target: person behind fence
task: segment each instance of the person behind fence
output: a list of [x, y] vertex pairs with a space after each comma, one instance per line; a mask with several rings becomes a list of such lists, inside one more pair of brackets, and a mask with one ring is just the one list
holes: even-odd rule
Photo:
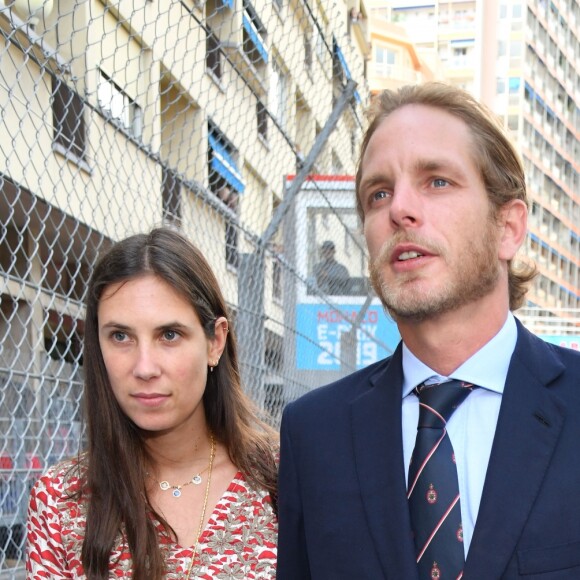
[[342, 294], [346, 293], [350, 276], [346, 267], [338, 262], [335, 258], [335, 243], [329, 240], [325, 240], [320, 247], [320, 261], [315, 264], [314, 269], [314, 274], [318, 288], [324, 293], [332, 295]]
[[580, 461], [580, 352], [549, 344], [527, 330], [511, 313], [524, 304], [527, 288], [535, 273], [534, 265], [515, 258], [526, 237], [527, 197], [523, 165], [503, 126], [488, 109], [463, 90], [436, 82], [378, 94], [363, 142], [356, 178], [357, 203], [369, 252], [370, 273], [374, 289], [397, 324], [402, 340], [391, 356], [330, 385], [314, 390], [286, 407], [282, 421], [280, 458], [278, 580], [430, 579], [513, 580], [520, 578], [580, 578]]
[[53, 467], [35, 484], [30, 498], [27, 531], [27, 577], [34, 580], [42, 578], [130, 578], [143, 580], [230, 577], [268, 580], [275, 578], [277, 523], [274, 507], [277, 475], [277, 443], [275, 435], [257, 417], [241, 387], [235, 337], [219, 285], [204, 256], [179, 233], [161, 228], [122, 240], [100, 258], [89, 283], [85, 327], [84, 368], [88, 448], [76, 458]]

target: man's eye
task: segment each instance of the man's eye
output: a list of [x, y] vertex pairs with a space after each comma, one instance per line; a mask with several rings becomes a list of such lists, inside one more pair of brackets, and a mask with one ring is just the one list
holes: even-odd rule
[[386, 198], [390, 196], [388, 192], [384, 190], [380, 190], [380, 191], [375, 192], [372, 197], [373, 201], [378, 201]]
[[444, 179], [438, 178], [433, 180], [433, 186], [437, 188], [439, 188], [447, 186], [450, 183]]

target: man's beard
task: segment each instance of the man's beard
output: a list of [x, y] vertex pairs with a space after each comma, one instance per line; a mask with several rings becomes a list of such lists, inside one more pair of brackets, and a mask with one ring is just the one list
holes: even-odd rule
[[[450, 263], [448, 253], [444, 247], [411, 234], [398, 235], [384, 244], [378, 256], [370, 265], [370, 279], [374, 289], [385, 307], [394, 319], [405, 319], [418, 322], [449, 312], [485, 296], [493, 290], [497, 283], [500, 271], [497, 253], [497, 227], [491, 218], [482, 236], [477, 239], [469, 238], [461, 255], [456, 255], [454, 263]], [[381, 265], [389, 263], [393, 249], [400, 243], [413, 243], [428, 250], [447, 264], [447, 271], [441, 274], [447, 278], [440, 284], [429, 284], [429, 280], [414, 272], [398, 274], [395, 281], [389, 284], [382, 279]], [[423, 283], [429, 286], [426, 290]]]

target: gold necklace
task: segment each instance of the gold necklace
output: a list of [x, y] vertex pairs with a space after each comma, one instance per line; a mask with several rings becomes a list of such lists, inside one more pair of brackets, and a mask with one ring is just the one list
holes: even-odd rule
[[198, 485], [202, 484], [202, 474], [209, 469], [210, 465], [208, 464], [203, 470], [199, 472], [186, 482], [180, 485], [171, 485], [167, 480], [160, 481], [156, 480], [149, 472], [146, 472], [146, 475], [155, 481], [159, 486], [162, 491], [166, 491], [170, 489], [173, 489], [172, 493], [173, 497], [178, 498], [182, 495], [181, 489], [186, 486], [191, 484]]
[[215, 440], [213, 434], [210, 435], [211, 445], [210, 458], [208, 468], [208, 475], [202, 511], [200, 519], [192, 556], [188, 571], [183, 580], [188, 580], [190, 579], [197, 553], [199, 542], [203, 529], [205, 518], [208, 501], [211, 479], [213, 463], [215, 455]]

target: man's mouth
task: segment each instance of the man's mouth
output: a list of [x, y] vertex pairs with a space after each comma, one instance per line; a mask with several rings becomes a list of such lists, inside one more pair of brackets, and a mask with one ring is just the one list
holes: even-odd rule
[[415, 251], [408, 251], [400, 254], [397, 259], [399, 261], [404, 261], [416, 258], [422, 257], [423, 255], [422, 253]]

